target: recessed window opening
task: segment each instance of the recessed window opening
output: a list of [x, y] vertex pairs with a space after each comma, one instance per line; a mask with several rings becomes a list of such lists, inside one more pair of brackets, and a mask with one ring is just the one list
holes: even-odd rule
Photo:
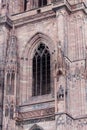
[[24, 0], [24, 11], [28, 10], [27, 9], [27, 0]]
[[47, 0], [38, 0], [38, 6], [41, 7], [47, 5]]
[[41, 43], [35, 51], [35, 53], [33, 59], [33, 85], [32, 96], [37, 96], [42, 95], [49, 94], [51, 90], [50, 87], [50, 53], [48, 48], [45, 44]]

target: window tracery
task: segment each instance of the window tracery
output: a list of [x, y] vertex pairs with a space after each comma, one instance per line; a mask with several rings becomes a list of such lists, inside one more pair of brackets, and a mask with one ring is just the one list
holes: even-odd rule
[[35, 53], [33, 59], [33, 89], [32, 93], [33, 91], [32, 95], [35, 96], [43, 95], [48, 94], [49, 94], [51, 90], [50, 87], [50, 77], [51, 79], [50, 74], [50, 53], [48, 48], [45, 44], [41, 43], [35, 51]]

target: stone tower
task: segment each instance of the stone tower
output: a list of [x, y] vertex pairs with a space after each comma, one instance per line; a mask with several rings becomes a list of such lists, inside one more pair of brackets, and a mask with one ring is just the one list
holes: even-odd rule
[[87, 130], [87, 37], [87, 0], [0, 0], [0, 130], [71, 130]]

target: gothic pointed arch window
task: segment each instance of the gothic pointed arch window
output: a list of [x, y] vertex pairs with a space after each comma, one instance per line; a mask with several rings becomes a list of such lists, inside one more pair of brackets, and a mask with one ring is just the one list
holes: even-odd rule
[[51, 78], [50, 74], [51, 76], [50, 71], [50, 53], [49, 49], [45, 44], [41, 43], [40, 44], [35, 51], [33, 58], [33, 64], [32, 62], [33, 66], [33, 84], [32, 88], [33, 88], [32, 92], [32, 96], [36, 96], [48, 94], [51, 92], [50, 80]]

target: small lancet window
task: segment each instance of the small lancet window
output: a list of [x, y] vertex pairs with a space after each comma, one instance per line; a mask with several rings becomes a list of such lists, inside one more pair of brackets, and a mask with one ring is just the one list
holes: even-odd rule
[[38, 6], [41, 7], [47, 5], [47, 0], [38, 0]]
[[27, 0], [24, 0], [24, 11], [28, 10], [27, 9]]
[[14, 90], [15, 78], [15, 74], [16, 73], [12, 72], [11, 79], [11, 94], [14, 94]]
[[10, 107], [10, 119], [13, 119], [14, 112], [14, 108], [12, 104]]
[[35, 51], [35, 53], [33, 59], [33, 87], [32, 94], [33, 96], [37, 96], [42, 95], [49, 94], [51, 90], [50, 85], [50, 81], [51, 77], [50, 74], [50, 53], [48, 48], [45, 44], [41, 43]]
[[9, 114], [9, 109], [7, 105], [5, 107], [5, 116], [7, 117]]
[[10, 73], [8, 73], [7, 76], [7, 88], [6, 93], [9, 94], [10, 92], [11, 86], [10, 77]]
[[15, 75], [14, 70], [12, 73], [8, 73], [7, 76], [7, 87], [6, 94], [14, 95], [12, 94], [14, 94], [14, 90], [15, 80]]

